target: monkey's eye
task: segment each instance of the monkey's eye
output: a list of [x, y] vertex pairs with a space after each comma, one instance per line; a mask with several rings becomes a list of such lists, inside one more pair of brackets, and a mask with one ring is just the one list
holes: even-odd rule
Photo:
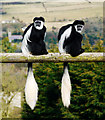
[[77, 27], [83, 27], [81, 25], [77, 25]]

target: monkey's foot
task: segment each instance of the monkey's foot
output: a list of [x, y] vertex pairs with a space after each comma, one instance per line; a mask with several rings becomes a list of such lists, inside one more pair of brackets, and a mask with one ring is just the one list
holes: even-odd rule
[[63, 55], [66, 55], [68, 53], [64, 52], [59, 54]]
[[85, 53], [85, 50], [81, 48], [80, 53], [81, 55], [84, 51]]
[[23, 53], [24, 56], [28, 58], [34, 56], [30, 53], [26, 54]]
[[48, 53], [48, 56], [52, 56], [56, 53]]

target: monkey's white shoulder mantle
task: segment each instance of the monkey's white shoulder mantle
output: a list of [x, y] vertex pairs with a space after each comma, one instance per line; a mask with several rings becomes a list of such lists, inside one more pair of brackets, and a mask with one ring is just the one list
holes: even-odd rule
[[23, 39], [21, 49], [23, 54], [27, 56], [27, 55], [31, 54], [30, 53], [28, 49], [28, 46], [27, 41], [31, 42], [29, 38], [30, 38], [30, 34], [32, 29], [32, 25], [27, 31], [25, 35], [24, 34]]
[[59, 45], [58, 45], [60, 53], [66, 53], [65, 49], [63, 49], [63, 45], [66, 38], [67, 40], [68, 36], [69, 38], [71, 33], [72, 27], [70, 26], [69, 28], [65, 30], [63, 34], [61, 36], [59, 41]]

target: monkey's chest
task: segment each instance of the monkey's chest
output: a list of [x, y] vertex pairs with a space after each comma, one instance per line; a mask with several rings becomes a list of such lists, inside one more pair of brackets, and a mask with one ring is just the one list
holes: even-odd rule
[[83, 38], [83, 37], [80, 33], [76, 32], [75, 32], [73, 33], [72, 33], [69, 39], [70, 39], [70, 41], [75, 43], [76, 42], [82, 43], [81, 42]]
[[45, 46], [44, 41], [40, 41], [37, 43], [38, 42], [33, 42], [28, 44], [28, 48], [31, 53], [31, 54], [36, 55], [41, 55], [46, 53], [46, 49]]
[[39, 55], [47, 53], [46, 52], [46, 50], [44, 40], [44, 32], [42, 31], [37, 31], [39, 32], [35, 31], [30, 32], [32, 33], [30, 36], [29, 40], [31, 41], [27, 41], [28, 43], [28, 48], [31, 53], [31, 54], [35, 55]]
[[64, 44], [65, 46], [65, 48], [67, 52], [74, 51], [79, 51], [81, 48], [81, 44], [82, 38], [83, 38], [81, 34], [76, 33], [74, 34], [75, 33], [71, 34], [71, 36], [66, 40]]
[[33, 33], [29, 36], [31, 37], [29, 38], [31, 42], [32, 40], [33, 44], [34, 42], [38, 42], [44, 39], [44, 34], [42, 33]]
[[31, 35], [30, 33], [30, 38], [29, 38], [31, 42], [32, 40], [33, 44], [34, 42], [38, 42], [44, 39], [44, 34], [46, 33], [42, 30], [37, 30], [33, 28], [32, 27]]

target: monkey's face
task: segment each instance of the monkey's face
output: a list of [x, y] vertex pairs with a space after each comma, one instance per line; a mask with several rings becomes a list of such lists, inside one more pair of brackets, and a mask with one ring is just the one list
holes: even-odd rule
[[34, 27], [39, 30], [43, 29], [44, 23], [43, 21], [39, 20], [35, 20], [34, 23]]
[[78, 24], [74, 26], [76, 31], [80, 33], [83, 31], [84, 25]]

